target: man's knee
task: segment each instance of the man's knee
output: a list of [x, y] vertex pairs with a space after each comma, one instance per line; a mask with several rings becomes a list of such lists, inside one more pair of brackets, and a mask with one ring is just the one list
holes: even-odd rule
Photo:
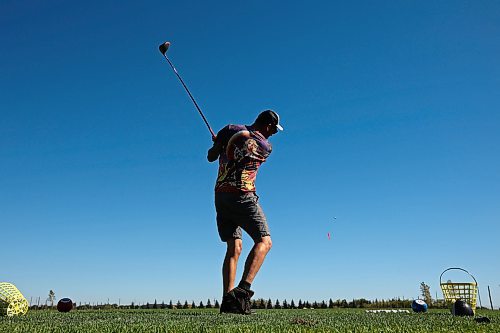
[[239, 257], [242, 251], [242, 240], [240, 239], [232, 239], [228, 241], [227, 242], [227, 250], [226, 255], [232, 257]]
[[260, 239], [260, 242], [256, 242], [256, 244], [262, 244], [262, 247], [266, 250], [264, 251], [269, 252], [272, 247], [272, 241], [270, 236], [265, 236]]

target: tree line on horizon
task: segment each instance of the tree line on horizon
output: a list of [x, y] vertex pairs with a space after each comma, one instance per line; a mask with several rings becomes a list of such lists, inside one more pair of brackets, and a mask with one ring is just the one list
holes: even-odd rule
[[[364, 298], [348, 301], [345, 299], [333, 301], [330, 297], [329, 302], [322, 301], [318, 302], [302, 301], [300, 298], [297, 304], [293, 299], [289, 303], [286, 299], [280, 302], [277, 298], [274, 303], [271, 299], [266, 300], [262, 298], [252, 300], [251, 305], [252, 309], [324, 309], [345, 308], [388, 309], [407, 308], [411, 308], [412, 299], [403, 299], [399, 298], [368, 300]], [[155, 298], [154, 303], [136, 304], [133, 302], [129, 305], [114, 304], [106, 303], [78, 303], [80, 304], [73, 303], [73, 308], [78, 310], [97, 309], [189, 309], [220, 308], [219, 300], [214, 300], [213, 305], [209, 298], [205, 305], [202, 300], [197, 304], [192, 300], [190, 304], [186, 299], [182, 304], [179, 299], [174, 305], [171, 299], [167, 305], [163, 300], [160, 304]], [[446, 308], [447, 306], [444, 300], [432, 299], [429, 286], [422, 281], [420, 285], [421, 297], [431, 308]], [[33, 305], [29, 308], [35, 310], [42, 309], [55, 309], [55, 294], [53, 290], [49, 290], [49, 295], [44, 305]]]
[[[350, 300], [342, 299], [324, 301], [303, 301], [300, 299], [297, 303], [293, 299], [290, 301], [285, 300], [281, 301], [277, 299], [274, 302], [270, 299], [266, 300], [262, 298], [252, 300], [251, 305], [252, 309], [324, 309], [347, 308], [379, 309], [388, 308], [392, 309], [403, 308], [410, 308], [413, 300], [407, 299], [401, 299], [400, 297], [386, 300], [382, 299], [368, 300], [363, 298]], [[175, 304], [171, 299], [168, 303], [163, 302], [159, 303], [155, 300], [153, 303], [137, 304], [133, 302], [128, 305], [123, 305], [104, 303], [85, 303], [73, 304], [74, 309], [79, 310], [89, 310], [94, 309], [98, 310], [125, 309], [212, 309], [210, 308], [218, 309], [220, 306], [218, 299], [212, 302], [209, 298], [205, 304], [202, 300], [198, 304], [193, 301], [189, 302], [185, 299], [184, 303], [178, 300]], [[55, 309], [55, 306], [46, 305], [34, 305], [29, 308], [34, 310], [51, 309]], [[435, 308], [446, 308], [446, 304], [441, 300], [429, 304], [429, 306]]]

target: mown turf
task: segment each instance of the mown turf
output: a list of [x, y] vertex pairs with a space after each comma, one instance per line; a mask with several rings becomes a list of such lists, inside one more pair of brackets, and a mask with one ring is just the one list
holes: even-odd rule
[[476, 317], [487, 316], [492, 323], [478, 323], [471, 317], [454, 317], [446, 311], [430, 311], [424, 314], [408, 313], [366, 313], [362, 310], [329, 309], [321, 310], [258, 310], [251, 316], [229, 315], [221, 315], [214, 309], [203, 310], [114, 310], [100, 311], [92, 310], [61, 313], [54, 311], [30, 311], [26, 316], [13, 318], [0, 317], [0, 333], [28, 332], [33, 333], [78, 333], [89, 332], [93, 333], [172, 332], [336, 332], [406, 332], [410, 333], [435, 332], [500, 332], [500, 311], [479, 311]]

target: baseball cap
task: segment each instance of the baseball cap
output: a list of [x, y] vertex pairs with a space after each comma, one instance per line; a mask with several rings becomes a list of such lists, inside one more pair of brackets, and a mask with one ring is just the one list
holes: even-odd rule
[[260, 123], [271, 124], [275, 125], [278, 129], [282, 131], [284, 130], [282, 126], [280, 124], [280, 118], [278, 114], [275, 111], [271, 110], [265, 110], [258, 115], [257, 119]]

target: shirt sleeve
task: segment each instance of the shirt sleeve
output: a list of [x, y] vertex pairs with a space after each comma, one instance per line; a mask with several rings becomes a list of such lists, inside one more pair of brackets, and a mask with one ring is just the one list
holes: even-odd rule
[[229, 140], [230, 125], [228, 125], [219, 130], [219, 131], [216, 136], [215, 144], [220, 144], [223, 146], [225, 146], [226, 145], [228, 140]]

